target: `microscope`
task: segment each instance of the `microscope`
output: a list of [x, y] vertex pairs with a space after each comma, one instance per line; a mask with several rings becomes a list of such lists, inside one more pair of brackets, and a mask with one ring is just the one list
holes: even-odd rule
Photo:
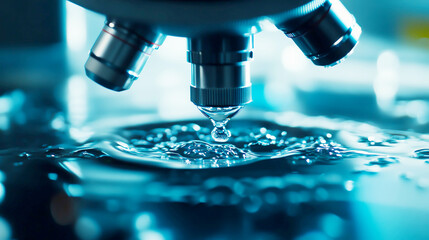
[[253, 58], [254, 34], [263, 30], [267, 23], [274, 25], [296, 44], [301, 50], [316, 66], [332, 66], [338, 63], [352, 51], [358, 42], [361, 33], [361, 29], [354, 18], [338, 0], [232, 0], [207, 0], [203, 1], [187, 0], [165, 0], [159, 1], [141, 0], [69, 0], [79, 5], [107, 16], [106, 23], [92, 48], [85, 66], [87, 76], [102, 86], [115, 91], [127, 90], [139, 76], [147, 60], [162, 44], [168, 35], [188, 38], [187, 60], [191, 65], [190, 99], [213, 123], [226, 121], [234, 115], [245, 105], [251, 102], [250, 62]]

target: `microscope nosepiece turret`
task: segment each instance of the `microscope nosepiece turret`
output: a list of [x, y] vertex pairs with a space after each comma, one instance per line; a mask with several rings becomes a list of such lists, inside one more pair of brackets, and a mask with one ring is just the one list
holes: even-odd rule
[[196, 2], [183, 0], [145, 1], [134, 1], [130, 3], [113, 0], [104, 0], [102, 5], [94, 0], [69, 0], [103, 13], [115, 20], [108, 20], [92, 49], [88, 60], [85, 66], [87, 75], [99, 84], [116, 91], [127, 90], [137, 78], [149, 57], [162, 43], [167, 35], [183, 37], [188, 39], [187, 59], [191, 66], [190, 99], [206, 115], [219, 121], [234, 116], [243, 106], [252, 101], [250, 74], [250, 62], [253, 58], [253, 34], [263, 30], [264, 22], [270, 22], [287, 35], [316, 66], [331, 66], [337, 64], [352, 51], [357, 44], [361, 33], [361, 29], [354, 18], [338, 0], [289, 0], [285, 1], [273, 0], [232, 0], [228, 1], [210, 0]]

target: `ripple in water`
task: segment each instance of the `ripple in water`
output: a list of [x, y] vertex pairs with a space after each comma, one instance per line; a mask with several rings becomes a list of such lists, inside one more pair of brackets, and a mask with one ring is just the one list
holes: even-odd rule
[[[122, 130], [111, 139], [95, 140], [92, 145], [114, 158], [137, 163], [176, 168], [204, 168], [236, 166], [266, 159], [283, 158], [292, 165], [334, 164], [338, 161], [355, 153], [344, 148], [332, 139], [332, 133], [326, 133], [320, 136], [307, 136], [313, 133], [271, 124], [273, 128], [253, 124], [249, 126], [235, 126], [231, 128], [231, 136], [228, 143], [220, 143], [213, 141], [210, 128], [193, 123], [185, 124], [168, 125], [127, 129]], [[289, 136], [288, 131], [294, 131], [293, 136]]]
[[421, 159], [429, 159], [429, 149], [420, 149], [415, 151], [414, 150], [414, 154], [416, 158]]
[[399, 162], [398, 158], [394, 157], [378, 157], [368, 163], [367, 165], [370, 166], [379, 165], [377, 166], [384, 167], [395, 163], [399, 163]]

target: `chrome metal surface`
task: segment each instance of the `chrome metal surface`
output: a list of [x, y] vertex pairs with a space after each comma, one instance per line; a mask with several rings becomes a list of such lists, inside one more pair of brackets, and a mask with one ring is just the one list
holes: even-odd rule
[[278, 25], [279, 28], [284, 31], [287, 36], [291, 38], [309, 59], [316, 65], [326, 66], [335, 64], [350, 53], [357, 43], [361, 33], [361, 28], [357, 24], [355, 19], [347, 10], [339, 0], [329, 0], [321, 7], [309, 15], [308, 17], [290, 20]]
[[214, 106], [219, 107], [240, 106], [251, 102], [250, 61], [253, 57], [253, 35], [248, 36], [219, 36], [215, 35], [198, 38], [188, 39], [188, 60], [192, 65], [191, 92], [191, 101], [198, 106]]
[[[72, 0], [74, 2], [92, 10], [98, 11], [127, 24], [117, 28], [107, 26], [94, 47], [86, 67], [88, 75], [104, 86], [119, 91], [127, 89], [137, 77], [148, 57], [161, 38], [157, 33], [188, 38], [188, 61], [192, 66], [191, 91], [191, 101], [198, 106], [213, 107], [221, 107], [242, 106], [252, 101], [249, 62], [253, 57], [253, 34], [263, 30], [264, 26], [273, 24], [286, 33], [316, 65], [334, 65], [350, 53], [357, 43], [361, 31], [353, 17], [338, 0], [307, 0], [303, 1], [293, 0], [286, 1], [276, 0], [259, 1], [255, 0], [239, 1], [148, 1], [144, 0], [128, 1], [109, 0], [105, 1], [95, 0], [86, 1]], [[141, 25], [150, 26], [151, 31], [141, 29]], [[141, 36], [150, 41], [141, 41]]]
[[87, 74], [91, 79], [105, 87], [117, 91], [127, 90], [138, 77], [148, 59], [154, 50], [158, 48], [165, 38], [165, 36], [139, 26], [134, 27], [130, 30], [126, 25], [122, 25], [115, 20], [107, 22], [94, 45], [91, 51], [90, 56], [85, 66]]
[[260, 28], [260, 21], [267, 20], [277, 23], [291, 18], [304, 15], [319, 7], [326, 0], [290, 0], [286, 1], [280, 0], [270, 0], [264, 1], [254, 0], [238, 1], [240, 0], [226, 1], [175, 1], [171, 0], [161, 1], [153, 1], [141, 0], [133, 1], [111, 0], [72, 0], [70, 1], [89, 9], [113, 17], [146, 24], [157, 27], [156, 29], [168, 35], [173, 35], [187, 37], [200, 35], [202, 33], [226, 31], [243, 34], [250, 32], [252, 28]]

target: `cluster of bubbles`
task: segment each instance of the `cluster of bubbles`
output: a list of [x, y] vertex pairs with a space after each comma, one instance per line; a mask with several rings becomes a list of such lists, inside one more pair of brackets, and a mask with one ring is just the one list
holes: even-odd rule
[[191, 166], [206, 167], [223, 167], [243, 164], [266, 159], [281, 158], [285, 158], [295, 165], [330, 164], [350, 155], [350, 151], [348, 151], [332, 139], [332, 134], [328, 133], [323, 136], [305, 136], [299, 137], [293, 136], [289, 136], [287, 130], [269, 129], [260, 126], [251, 128], [241, 127], [232, 128], [231, 132], [231, 136], [228, 143], [222, 143], [214, 142], [212, 138], [210, 128], [191, 123], [182, 125], [173, 125], [169, 127], [155, 128], [147, 130], [135, 129], [127, 129], [119, 133], [127, 142], [115, 145], [117, 150], [123, 153], [132, 155], [144, 158], [157, 157], [167, 161], [181, 161]]
[[[330, 165], [335, 164], [347, 158], [364, 157], [369, 160], [362, 164], [371, 167], [384, 167], [400, 162], [400, 158], [387, 155], [372, 154], [347, 148], [335, 141], [334, 133], [323, 133], [318, 135], [313, 132], [308, 133], [296, 132], [292, 129], [284, 127], [256, 125], [246, 126], [234, 126], [231, 130], [231, 136], [228, 143], [219, 143], [212, 139], [210, 127], [199, 125], [195, 123], [187, 123], [183, 124], [169, 124], [151, 127], [119, 129], [114, 138], [106, 140], [119, 154], [115, 155], [110, 154], [97, 144], [99, 140], [95, 139], [92, 143], [77, 148], [54, 146], [45, 148], [44, 156], [50, 158], [67, 158], [71, 157], [96, 159], [101, 158], [120, 158], [119, 160], [126, 160], [131, 155], [135, 158], [140, 159], [143, 165], [147, 159], [159, 159], [166, 162], [178, 162], [183, 163], [190, 168], [201, 168], [226, 167], [240, 165], [268, 159], [282, 159], [290, 165]], [[390, 147], [409, 138], [406, 134], [385, 134], [358, 137], [357, 143], [366, 143], [371, 147]], [[414, 157], [429, 163], [429, 149], [422, 148], [413, 152]], [[23, 152], [19, 154], [21, 160], [27, 159], [37, 153]], [[16, 165], [22, 164], [20, 160]]]

